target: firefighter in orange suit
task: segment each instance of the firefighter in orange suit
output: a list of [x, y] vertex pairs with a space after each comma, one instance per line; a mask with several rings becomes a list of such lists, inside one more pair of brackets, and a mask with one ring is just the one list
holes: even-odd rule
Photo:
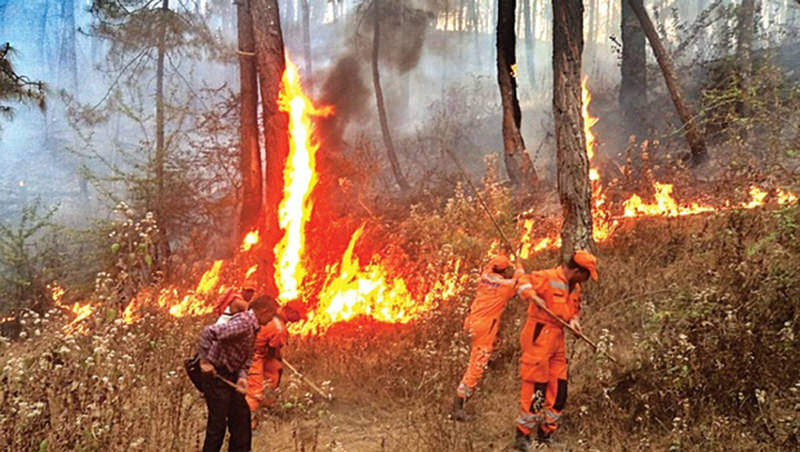
[[530, 301], [526, 323], [520, 337], [522, 353], [521, 368], [522, 387], [520, 397], [520, 415], [516, 421], [516, 438], [514, 446], [519, 450], [527, 450], [531, 445], [530, 434], [536, 429], [538, 443], [547, 445], [550, 441], [550, 437], [556, 429], [567, 399], [567, 361], [565, 355], [564, 332], [562, 326], [539, 306], [545, 306], [577, 331], [581, 331], [579, 320], [581, 291], [581, 284], [590, 278], [597, 280], [597, 261], [595, 256], [584, 250], [577, 250], [568, 262], [556, 268], [533, 272], [519, 278], [517, 292], [522, 298]]
[[464, 375], [457, 389], [453, 419], [460, 421], [466, 421], [468, 417], [464, 407], [466, 400], [471, 397], [483, 374], [484, 370], [487, 365], [493, 349], [493, 345], [498, 332], [500, 318], [507, 303], [515, 294], [516, 278], [524, 273], [519, 260], [515, 271], [508, 256], [504, 254], [498, 254], [489, 263], [483, 271], [470, 312], [464, 323], [464, 329], [469, 332], [471, 339], [471, 347], [469, 363]]
[[275, 398], [265, 395], [265, 387], [273, 391], [279, 386], [282, 372], [281, 349], [288, 343], [289, 335], [287, 324], [298, 321], [304, 316], [305, 310], [303, 303], [295, 300], [279, 308], [277, 313], [269, 323], [261, 327], [255, 339], [253, 360], [247, 376], [246, 400], [253, 414], [262, 405], [270, 406], [275, 403]]

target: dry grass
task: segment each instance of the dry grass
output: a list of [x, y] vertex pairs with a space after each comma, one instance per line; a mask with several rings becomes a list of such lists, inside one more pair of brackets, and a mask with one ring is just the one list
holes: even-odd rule
[[[573, 339], [567, 340], [570, 365], [570, 396], [560, 436], [574, 450], [796, 450], [799, 428], [800, 382], [794, 369], [798, 368], [800, 261], [800, 212], [795, 208], [777, 211], [732, 212], [715, 216], [639, 222], [618, 234], [614, 242], [600, 247], [601, 282], [591, 287], [586, 299], [585, 330], [622, 361], [618, 369]], [[525, 315], [523, 302], [512, 300], [505, 314], [499, 344], [480, 390], [469, 406], [476, 420], [460, 425], [447, 419], [454, 391], [467, 360], [468, 340], [460, 325], [472, 296], [469, 284], [464, 291], [415, 324], [387, 328], [363, 323], [337, 327], [322, 338], [293, 339], [286, 357], [314, 380], [332, 388], [336, 398], [331, 404], [311, 395], [299, 380], [286, 373], [279, 405], [269, 413], [255, 436], [255, 450], [313, 451], [445, 450], [504, 451], [511, 439], [517, 409], [518, 335]], [[66, 337], [60, 332], [61, 318], [26, 318], [25, 339], [0, 345], [3, 388], [0, 393], [0, 450], [29, 451], [197, 450], [203, 434], [206, 407], [183, 373], [181, 360], [189, 355], [204, 319], [176, 319], [154, 312], [131, 327], [98, 314], [87, 336]], [[556, 263], [555, 252], [528, 262], [528, 268], [542, 268]], [[438, 247], [432, 246], [417, 257], [430, 258]], [[465, 271], [479, 266], [478, 256], [466, 264]], [[455, 235], [478, 236], [475, 231], [454, 231]], [[449, 241], [442, 231], [438, 248]], [[430, 228], [438, 220], [427, 218]]]

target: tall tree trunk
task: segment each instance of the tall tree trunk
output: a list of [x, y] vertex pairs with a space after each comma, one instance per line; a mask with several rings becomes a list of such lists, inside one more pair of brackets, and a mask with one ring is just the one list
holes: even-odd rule
[[559, 195], [562, 207], [563, 215], [561, 256], [566, 261], [576, 249], [595, 249], [593, 237], [591, 206], [591, 189], [589, 177], [589, 164], [586, 148], [583, 120], [581, 113], [582, 102], [581, 89], [581, 59], [583, 48], [583, 0], [552, 0], [553, 22], [553, 109], [557, 150], [557, 174]]
[[258, 0], [238, 0], [237, 5], [237, 11], [239, 58], [240, 92], [240, 167], [242, 179], [242, 203], [236, 244], [239, 244], [247, 233], [257, 228], [261, 217], [263, 188], [262, 183], [263, 178], [262, 173], [261, 154], [258, 137], [257, 109], [258, 105], [258, 87], [255, 54], [255, 44], [253, 32], [253, 26], [250, 3]]
[[386, 148], [392, 171], [398, 185], [404, 193], [411, 188], [402, 173], [399, 162], [397, 158], [389, 126], [380, 79], [379, 64], [380, 28], [380, 21], [382, 12], [381, 8], [381, 4], [379, 0], [373, 0], [373, 36], [372, 59], [372, 67], [373, 83], [378, 113], [384, 144]]
[[159, 16], [160, 26], [157, 44], [156, 82], [156, 109], [155, 113], [156, 131], [155, 167], [156, 187], [156, 200], [155, 215], [160, 234], [159, 260], [162, 266], [167, 266], [170, 252], [168, 240], [169, 236], [165, 219], [166, 212], [164, 195], [166, 174], [165, 170], [166, 158], [165, 132], [164, 95], [164, 63], [166, 52], [166, 24], [169, 7], [169, 0], [162, 0], [161, 12]]
[[502, 128], [504, 147], [504, 158], [509, 178], [514, 185], [528, 192], [536, 185], [537, 179], [535, 169], [527, 152], [520, 129], [521, 125], [521, 111], [517, 95], [517, 84], [515, 71], [516, 63], [516, 38], [514, 34], [514, 28], [516, 0], [498, 0], [497, 45], [497, 72], [503, 112]]
[[647, 103], [646, 58], [646, 43], [644, 34], [636, 16], [628, 3], [623, 0], [622, 7], [621, 31], [623, 48], [622, 47], [621, 79], [619, 101], [625, 123], [626, 133], [641, 136], [644, 131], [642, 115]]
[[64, 0], [61, 5], [62, 9], [61, 16], [62, 21], [61, 26], [61, 35], [59, 53], [59, 73], [61, 80], [61, 87], [70, 90], [73, 95], [77, 95], [77, 72], [76, 49], [76, 42], [75, 35], [77, 31], [74, 12], [75, 8], [74, 0]]
[[536, 87], [535, 79], [535, 47], [536, 43], [535, 28], [535, 17], [537, 9], [537, 0], [523, 0], [524, 4], [525, 28], [525, 41], [528, 78], [532, 90]]
[[695, 166], [707, 160], [708, 156], [705, 142], [703, 137], [698, 130], [694, 121], [695, 114], [685, 100], [682, 93], [676, 77], [671, 59], [667, 53], [643, 5], [642, 0], [626, 0], [629, 4], [638, 18], [643, 30], [649, 41], [660, 67], [673, 102], [686, 132], [686, 137], [691, 153], [691, 164]]
[[[302, 0], [303, 38], [304, 49], [305, 69], [305, 75], [307, 80], [311, 81], [312, 69], [312, 57], [310, 33], [310, 13], [309, 0]], [[333, 8], [334, 12], [337, 10], [336, 3], [334, 3]]]
[[464, 30], [464, 14], [465, 0], [460, 0], [459, 2], [459, 6], [457, 18], [458, 28], [459, 32], [463, 32]]
[[473, 32], [475, 49], [476, 67], [478, 67], [482, 61], [481, 54], [480, 44], [479, 17], [478, 4], [478, 0], [472, 0], [471, 7], [471, 20], [473, 28]]
[[739, 84], [742, 94], [741, 101], [738, 106], [740, 116], [750, 116], [749, 100], [750, 80], [752, 76], [752, 50], [755, 21], [755, 4], [754, 0], [743, 0], [739, 8], [737, 16], [738, 21], [737, 26], [737, 61], [739, 64]]
[[[266, 166], [266, 187], [264, 213], [264, 259], [270, 263], [275, 262], [274, 251], [275, 245], [280, 241], [281, 233], [278, 216], [278, 210], [283, 194], [284, 177], [283, 172], [289, 151], [288, 132], [288, 114], [279, 110], [277, 102], [286, 65], [283, 37], [280, 20], [280, 13], [277, 0], [254, 0], [250, 3], [255, 43], [256, 64], [262, 103], [262, 117]], [[275, 282], [273, 265], [266, 265], [266, 281], [268, 293], [277, 295], [278, 291]]]
[[592, 68], [594, 67], [596, 50], [596, 43], [595, 39], [596, 35], [597, 18], [598, 10], [598, 0], [589, 0], [589, 5], [587, 14], [584, 15], [588, 26], [587, 41], [585, 44], [585, 49], [584, 62], [587, 67], [587, 73], [590, 73]]

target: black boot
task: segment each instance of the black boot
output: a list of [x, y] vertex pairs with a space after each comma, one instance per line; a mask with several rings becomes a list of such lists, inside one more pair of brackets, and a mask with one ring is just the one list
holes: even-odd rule
[[456, 396], [454, 404], [454, 410], [452, 416], [454, 420], [462, 422], [470, 420], [468, 414], [465, 409], [465, 405], [466, 399], [458, 396]]
[[524, 433], [518, 429], [515, 429], [516, 437], [514, 443], [514, 449], [521, 451], [527, 452], [530, 450], [531, 444], [530, 435]]
[[542, 443], [546, 444], [550, 442], [550, 436], [549, 434], [544, 432], [540, 425], [537, 429], [537, 435], [536, 440], [538, 443]]
[[557, 451], [565, 450], [565, 444], [553, 441], [550, 434], [544, 432], [540, 426], [537, 430], [537, 435], [535, 444], [535, 448], [544, 450]]

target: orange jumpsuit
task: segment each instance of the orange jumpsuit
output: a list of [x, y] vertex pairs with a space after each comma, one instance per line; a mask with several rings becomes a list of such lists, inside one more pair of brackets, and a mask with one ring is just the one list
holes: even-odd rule
[[[565, 348], [563, 327], [538, 307], [535, 303], [531, 302], [528, 309], [528, 317], [520, 338], [522, 352], [521, 363], [521, 372], [522, 386], [520, 397], [521, 414], [516, 420], [517, 428], [527, 435], [539, 427], [544, 435], [548, 436], [555, 431], [567, 398], [567, 361], [565, 355]], [[580, 284], [575, 284], [571, 291], [563, 269], [559, 267], [523, 275], [518, 281], [518, 293], [524, 297], [528, 294], [528, 299], [533, 292], [544, 301], [548, 309], [567, 322], [579, 314], [581, 290]]]
[[469, 315], [465, 318], [464, 327], [471, 335], [471, 349], [469, 363], [464, 375], [457, 389], [457, 396], [463, 399], [469, 398], [480, 381], [493, 349], [493, 344], [498, 332], [500, 318], [507, 303], [515, 294], [516, 278], [505, 279], [499, 274], [492, 272], [492, 263], [483, 272], [477, 289], [475, 298], [471, 306]]
[[274, 391], [279, 385], [282, 372], [281, 350], [288, 342], [289, 333], [285, 323], [277, 314], [270, 322], [260, 328], [255, 340], [253, 362], [248, 372], [247, 381], [246, 400], [250, 408], [251, 412], [255, 412], [261, 404], [272, 405], [276, 400], [265, 400], [264, 388], [265, 384]]

